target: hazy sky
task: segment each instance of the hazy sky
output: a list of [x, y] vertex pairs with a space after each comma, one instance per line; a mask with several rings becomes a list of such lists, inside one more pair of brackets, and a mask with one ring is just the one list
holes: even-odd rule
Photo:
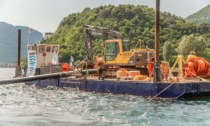
[[[0, 0], [0, 22], [6, 22], [10, 24], [16, 25], [27, 26], [31, 27], [43, 33], [46, 32], [55, 32], [55, 31], [59, 24], [62, 19], [72, 13], [79, 12], [81, 12], [84, 8], [88, 7], [93, 8], [97, 7], [101, 5], [110, 5], [108, 4], [115, 5], [123, 4], [146, 5], [155, 8], [155, 1], [157, 0]], [[184, 18], [206, 6], [210, 4], [210, 0], [160, 0], [161, 2], [161, 11], [171, 12], [169, 13], [175, 14]]]

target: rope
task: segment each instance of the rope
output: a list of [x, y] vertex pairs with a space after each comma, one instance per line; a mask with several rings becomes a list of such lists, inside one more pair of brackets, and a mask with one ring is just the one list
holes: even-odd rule
[[202, 81], [207, 82], [207, 80], [194, 74], [192, 72], [193, 75]]
[[187, 69], [192, 75], [196, 77], [202, 81], [207, 82], [207, 80], [203, 78], [198, 76], [192, 72], [188, 69]]
[[150, 101], [152, 101], [154, 99], [166, 90], [174, 84], [176, 83], [174, 82], [172, 83], [160, 92], [149, 100]]

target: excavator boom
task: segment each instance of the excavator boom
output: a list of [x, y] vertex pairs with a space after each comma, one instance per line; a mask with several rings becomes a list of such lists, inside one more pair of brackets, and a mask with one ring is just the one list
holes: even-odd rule
[[91, 36], [96, 36], [106, 39], [122, 39], [122, 37], [120, 33], [116, 31], [111, 30], [106, 28], [101, 27], [97, 27], [89, 25], [84, 25], [84, 30], [85, 44], [87, 51], [87, 58], [88, 62], [87, 60], [88, 65], [92, 66], [94, 63], [93, 58], [93, 54], [92, 45]]

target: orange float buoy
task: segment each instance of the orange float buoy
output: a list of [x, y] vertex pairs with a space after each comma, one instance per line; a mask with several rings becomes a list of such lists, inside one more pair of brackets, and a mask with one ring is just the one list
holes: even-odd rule
[[71, 66], [69, 64], [65, 63], [62, 65], [62, 71], [64, 72], [68, 72], [71, 68]]

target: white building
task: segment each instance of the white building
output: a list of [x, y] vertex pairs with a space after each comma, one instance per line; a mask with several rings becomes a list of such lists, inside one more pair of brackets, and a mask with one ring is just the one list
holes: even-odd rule
[[45, 40], [51, 37], [54, 33], [48, 32], [44, 34], [44, 40]]

